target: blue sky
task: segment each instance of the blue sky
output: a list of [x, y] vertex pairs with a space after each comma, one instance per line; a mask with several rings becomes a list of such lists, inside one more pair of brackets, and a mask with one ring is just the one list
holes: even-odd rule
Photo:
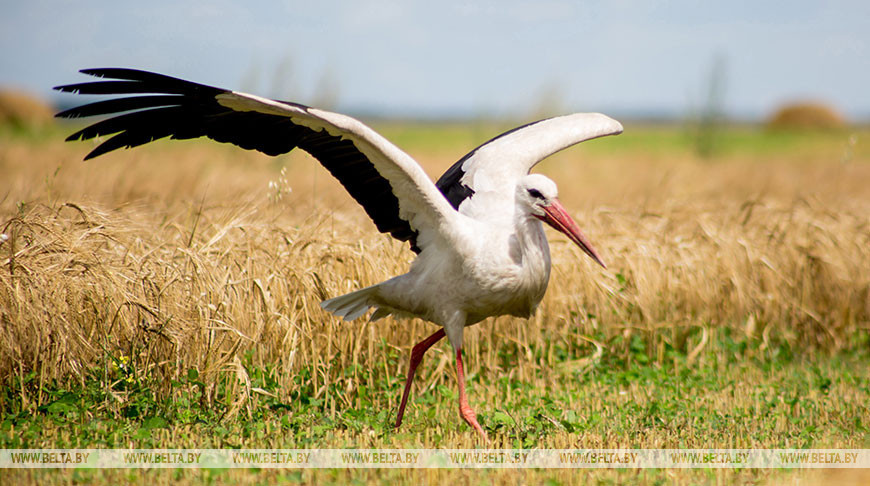
[[311, 104], [323, 103], [350, 113], [376, 113], [412, 116], [463, 115], [525, 116], [543, 107], [560, 111], [601, 111], [618, 114], [668, 113], [680, 116], [703, 104], [713, 64], [719, 62], [723, 87], [722, 104], [729, 115], [761, 118], [785, 101], [810, 98], [829, 102], [854, 120], [870, 120], [870, 3], [865, 0], [717, 2], [677, 1], [435, 1], [213, 1], [0, 0], [0, 85], [14, 85], [48, 97], [52, 85], [82, 81], [77, 68], [119, 66], [149, 69], [196, 81]]

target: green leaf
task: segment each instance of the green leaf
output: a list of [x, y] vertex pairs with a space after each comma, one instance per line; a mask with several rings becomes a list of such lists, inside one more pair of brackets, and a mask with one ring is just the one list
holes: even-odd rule
[[506, 413], [502, 411], [495, 411], [492, 415], [492, 421], [497, 424], [501, 424], [509, 426], [514, 426], [516, 424], [513, 418]]

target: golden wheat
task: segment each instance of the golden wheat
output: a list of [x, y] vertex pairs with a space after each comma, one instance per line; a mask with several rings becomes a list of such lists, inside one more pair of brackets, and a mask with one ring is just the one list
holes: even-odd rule
[[[194, 367], [212, 391], [223, 380], [235, 387], [228, 406], [240, 414], [254, 395], [238, 357], [252, 349], [254, 364], [272, 364], [280, 370], [282, 398], [297, 390], [296, 371], [311, 366], [314, 395], [331, 400], [347, 398], [323, 396], [331, 384], [351, 388], [373, 376], [355, 370], [377, 369], [388, 375], [403, 375], [406, 361], [388, 362], [380, 344], [407, 352], [412, 344], [433, 331], [432, 325], [418, 321], [341, 322], [320, 310], [319, 301], [377, 282], [405, 270], [414, 255], [403, 245], [379, 233], [331, 176], [302, 154], [272, 158], [206, 142], [156, 144], [83, 163], [86, 146], [61, 143], [59, 137], [40, 144], [9, 137], [0, 146], [0, 171], [6, 187], [0, 207], [1, 232], [9, 238], [0, 245], [0, 382], [35, 371], [41, 381], [81, 380], [122, 358], [161, 384]], [[870, 316], [870, 167], [863, 152], [844, 163], [841, 144], [827, 143], [784, 155], [727, 155], [709, 164], [682, 153], [573, 149], [540, 166], [561, 185], [562, 198], [610, 266], [602, 271], [555, 233], [550, 233], [554, 268], [549, 290], [536, 316], [529, 320], [507, 318], [485, 321], [468, 333], [469, 372], [507, 373], [531, 381], [538, 365], [522, 359], [514, 370], [498, 370], [498, 346], [512, 342], [527, 352], [544, 338], [620, 356], [628, 352], [607, 337], [641, 335], [653, 356], [663, 360], [665, 345], [685, 351], [694, 361], [717, 328], [727, 327], [763, 343], [778, 340], [818, 350], [842, 349], [859, 328], [867, 329]], [[449, 355], [436, 347], [420, 382], [427, 387], [448, 380]], [[429, 173], [437, 176], [452, 160], [440, 151], [419, 157]], [[272, 198], [282, 166], [292, 192]], [[25, 403], [40, 404], [39, 389], [23, 391]]]

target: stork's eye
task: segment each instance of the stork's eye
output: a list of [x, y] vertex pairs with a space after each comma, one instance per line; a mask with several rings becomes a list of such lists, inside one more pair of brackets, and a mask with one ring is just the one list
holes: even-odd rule
[[544, 199], [544, 197], [539, 190], [532, 188], [533, 189], [528, 189], [528, 193], [533, 197], [539, 199]]

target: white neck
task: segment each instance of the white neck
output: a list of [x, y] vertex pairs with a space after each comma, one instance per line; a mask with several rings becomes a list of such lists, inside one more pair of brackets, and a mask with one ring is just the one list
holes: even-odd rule
[[523, 204], [517, 203], [515, 208], [514, 219], [518, 246], [523, 256], [524, 266], [531, 266], [545, 269], [547, 276], [549, 275], [550, 261], [549, 247], [541, 220], [529, 212], [529, 208]]

